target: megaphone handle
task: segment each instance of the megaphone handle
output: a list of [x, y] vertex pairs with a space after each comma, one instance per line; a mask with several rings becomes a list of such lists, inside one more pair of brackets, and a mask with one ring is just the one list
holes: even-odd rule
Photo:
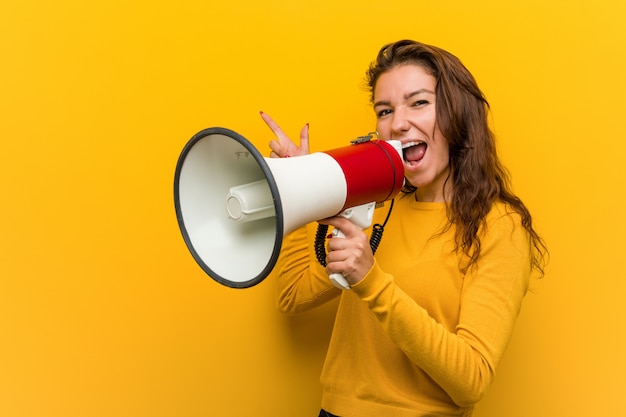
[[[340, 273], [333, 273], [328, 276], [330, 280], [334, 286], [340, 289], [345, 290], [350, 290], [351, 286], [345, 277]], [[345, 235], [338, 229], [334, 229], [332, 233], [334, 238], [345, 238]]]

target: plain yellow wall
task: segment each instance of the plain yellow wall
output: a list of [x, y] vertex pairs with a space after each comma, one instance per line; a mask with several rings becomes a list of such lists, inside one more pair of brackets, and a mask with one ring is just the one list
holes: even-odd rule
[[279, 315], [275, 310], [272, 278], [249, 290], [223, 288], [200, 271], [183, 243], [174, 214], [173, 177], [177, 156], [193, 134], [209, 126], [224, 126], [240, 132], [265, 153], [271, 136], [257, 112], [267, 111], [295, 136], [304, 123], [310, 123], [314, 150], [330, 149], [372, 129], [374, 120], [361, 82], [364, 71], [382, 43], [409, 37], [444, 47], [460, 57], [477, 78], [492, 105], [492, 117], [502, 156], [512, 173], [515, 188], [534, 213], [535, 222], [550, 246], [552, 260], [545, 280], [535, 283], [495, 383], [475, 414], [480, 417], [619, 415], [623, 413], [626, 299], [624, 194], [626, 141], [624, 98], [626, 94], [626, 10], [624, 1], [377, 1], [149, 1], [4, 0], [0, 6], [0, 144], [0, 415], [9, 417], [148, 416], [314, 416], [319, 404], [318, 378], [332, 324], [333, 304], [296, 318]]

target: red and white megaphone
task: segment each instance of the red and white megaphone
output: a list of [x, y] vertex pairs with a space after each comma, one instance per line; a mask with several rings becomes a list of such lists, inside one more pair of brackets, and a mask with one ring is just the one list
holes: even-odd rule
[[232, 130], [215, 127], [203, 130], [194, 135], [183, 149], [176, 166], [174, 187], [176, 215], [184, 239], [195, 260], [208, 275], [221, 284], [234, 288], [246, 288], [258, 284], [270, 274], [278, 258], [284, 236], [295, 229], [318, 220], [349, 212], [354, 208], [365, 204], [383, 202], [396, 196], [401, 189], [404, 179], [402, 152], [398, 141], [370, 140], [371, 135], [362, 138], [345, 147], [289, 158], [266, 158], [246, 139]]

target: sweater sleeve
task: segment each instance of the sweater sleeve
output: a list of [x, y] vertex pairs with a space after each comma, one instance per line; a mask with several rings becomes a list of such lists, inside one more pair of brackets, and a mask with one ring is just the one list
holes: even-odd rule
[[308, 231], [309, 227], [305, 226], [285, 236], [281, 253], [275, 267], [277, 274], [276, 280], [277, 302], [277, 308], [284, 313], [296, 313], [303, 312], [327, 302], [340, 295], [341, 291], [331, 283], [323, 267], [318, 263], [313, 250], [313, 241]]
[[384, 330], [406, 355], [444, 389], [458, 406], [468, 406], [478, 402], [493, 379], [495, 370], [510, 339], [527, 288], [530, 275], [530, 246], [528, 234], [521, 226], [518, 215], [506, 214], [490, 222], [481, 241], [481, 253], [479, 261], [466, 272], [462, 288], [458, 324], [452, 332], [429, 316], [428, 312], [419, 305], [394, 283], [394, 277], [382, 271], [378, 264], [374, 265], [364, 280], [352, 287], [353, 292], [364, 301], [380, 322]]

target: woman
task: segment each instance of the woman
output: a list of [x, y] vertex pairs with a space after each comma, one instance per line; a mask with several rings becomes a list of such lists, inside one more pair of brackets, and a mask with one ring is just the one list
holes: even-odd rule
[[[547, 251], [542, 240], [533, 228], [531, 215], [520, 199], [512, 192], [506, 172], [498, 158], [487, 118], [488, 104], [471, 74], [456, 57], [439, 48], [407, 40], [384, 46], [366, 73], [380, 139], [402, 141], [406, 184], [386, 222], [384, 238], [374, 257], [366, 233], [346, 219], [337, 216], [320, 222], [340, 229], [346, 237], [328, 239], [325, 269], [309, 254], [311, 241], [304, 227], [286, 237], [278, 265], [278, 308], [289, 313], [304, 311], [340, 296], [335, 324], [321, 378], [323, 389], [321, 416], [363, 417], [470, 416], [474, 405], [487, 390], [510, 338], [533, 270], [542, 276]], [[273, 158], [308, 154], [308, 125], [301, 130], [299, 148], [267, 114], [261, 115], [277, 137], [269, 143]], [[346, 292], [335, 288], [327, 278], [330, 273], [343, 273], [352, 288]], [[378, 220], [386, 218], [389, 209], [377, 211]]]

